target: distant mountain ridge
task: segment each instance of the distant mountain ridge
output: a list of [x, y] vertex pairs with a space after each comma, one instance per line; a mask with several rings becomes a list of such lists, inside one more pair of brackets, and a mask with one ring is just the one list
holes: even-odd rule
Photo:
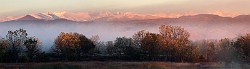
[[61, 18], [61, 17], [54, 14], [48, 13], [39, 13], [37, 14], [30, 14], [22, 17], [16, 20], [46, 20], [46, 21], [50, 20], [63, 19], [65, 18]]
[[[74, 21], [58, 17], [58, 16], [50, 14], [48, 14], [49, 16], [46, 15], [46, 17], [42, 16], [37, 15], [31, 14], [33, 15], [26, 15], [17, 19], [8, 21], [0, 22], [1, 23], [13, 23], [11, 24], [18, 23], [23, 23], [21, 24], [28, 23], [80, 23], [78, 21]], [[49, 17], [51, 18], [48, 18]]]
[[27, 15], [21, 18], [15, 20], [17, 21], [21, 21], [30, 20], [41, 20], [39, 19], [38, 19], [30, 15]]
[[[39, 22], [47, 21], [54, 22], [52, 21], [67, 22], [132, 22], [144, 21], [167, 22], [249, 22], [250, 24], [250, 15], [241, 15], [234, 17], [223, 17], [218, 15], [210, 14], [203, 14], [193, 15], [185, 16], [181, 16], [177, 18], [169, 18], [159, 17], [159, 18], [152, 16], [152, 19], [150, 19], [150, 16], [146, 16], [149, 18], [140, 18], [140, 15], [137, 16], [139, 17], [132, 17], [128, 16], [128, 12], [127, 14], [123, 13], [118, 13], [114, 14], [110, 13], [103, 13], [102, 15], [100, 14], [95, 17], [91, 18], [89, 18], [93, 20], [81, 21], [77, 21], [68, 19], [59, 15], [58, 15], [51, 13], [40, 13], [36, 14], [32, 14], [24, 16], [20, 18], [14, 20], [6, 21], [4, 22], [11, 22], [16, 21], [14, 22], [27, 21], [34, 21], [32, 22], [41, 21]], [[118, 16], [119, 14], [119, 18]]]

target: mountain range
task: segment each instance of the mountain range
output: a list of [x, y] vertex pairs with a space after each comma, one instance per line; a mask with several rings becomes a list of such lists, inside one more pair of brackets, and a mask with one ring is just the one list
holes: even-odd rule
[[[152, 19], [161, 18], [162, 16], [153, 15], [145, 14], [140, 14], [128, 12], [112, 12], [107, 11], [103, 12], [82, 12], [78, 13], [66, 12], [54, 12], [42, 13], [38, 13], [30, 14], [28, 15], [38, 19], [45, 20], [52, 20], [64, 18], [65, 19], [75, 21], [86, 21], [99, 20], [103, 20], [114, 21], [118, 20], [118, 21], [135, 20]], [[14, 16], [10, 16], [8, 17], [4, 17], [0, 18], [0, 22], [9, 21], [19, 19], [27, 16], [20, 16], [12, 17]]]
[[[147, 15], [142, 15], [130, 13], [123, 13], [119, 12], [115, 13], [107, 12], [105, 12], [101, 13], [94, 13], [96, 14], [90, 13], [89, 12], [87, 16], [80, 16], [84, 19], [81, 20], [79, 20], [72, 18], [73, 16], [74, 15], [68, 16], [70, 14], [61, 13], [63, 14], [51, 13], [43, 13], [31, 14], [27, 15], [17, 18], [10, 19], [4, 18], [7, 20], [2, 20], [3, 24], [5, 22], [23, 22], [27, 21], [42, 22], [51, 22], [55, 21], [64, 22], [85, 22], [133, 22], [140, 23], [142, 22], [151, 23], [155, 22], [160, 23], [162, 22], [167, 23], [172, 22], [170, 23], [177, 22], [181, 23], [184, 22], [250, 22], [250, 15], [241, 15], [234, 17], [225, 17], [217, 15], [211, 14], [203, 14], [191, 15], [183, 16], [172, 18], [159, 16]], [[78, 18], [80, 19], [80, 17]]]

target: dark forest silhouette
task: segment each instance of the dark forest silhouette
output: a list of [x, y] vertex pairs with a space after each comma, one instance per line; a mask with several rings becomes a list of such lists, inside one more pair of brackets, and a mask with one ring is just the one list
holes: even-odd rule
[[102, 61], [157, 61], [180, 62], [240, 62], [250, 62], [250, 34], [240, 36], [235, 40], [229, 39], [227, 38], [219, 40], [209, 40], [193, 41], [189, 40], [190, 34], [189, 32], [179, 26], [169, 26], [163, 25], [159, 27], [159, 33], [153, 33], [143, 30], [136, 33], [131, 37], [117, 37], [116, 40], [104, 42], [100, 41], [98, 36], [94, 36], [88, 39], [85, 35], [77, 33], [67, 33], [63, 32], [59, 34], [57, 38], [54, 40], [54, 44], [48, 52], [41, 51], [42, 42], [38, 38], [34, 37], [28, 37], [28, 33], [24, 29], [20, 29], [15, 31], [9, 31], [5, 38], [0, 38], [0, 62], [40, 62], [63, 61], [89, 61], [93, 60]]

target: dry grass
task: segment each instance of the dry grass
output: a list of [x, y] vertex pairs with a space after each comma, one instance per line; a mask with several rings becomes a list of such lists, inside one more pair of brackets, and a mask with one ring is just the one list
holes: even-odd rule
[[231, 64], [230, 66], [226, 66], [225, 63], [179, 63], [161, 62], [127, 62], [109, 61], [104, 62], [98, 61], [85, 61], [83, 62], [60, 62], [42, 63], [4, 63], [0, 64], [0, 69], [240, 69], [249, 69], [250, 67], [249, 65], [243, 64], [245, 65], [235, 64]]

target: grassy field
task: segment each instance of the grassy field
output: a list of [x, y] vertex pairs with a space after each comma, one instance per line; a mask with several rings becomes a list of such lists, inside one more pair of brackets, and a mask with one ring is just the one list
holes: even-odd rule
[[222, 63], [179, 63], [161, 62], [122, 62], [112, 61], [114, 62], [108, 61], [104, 62], [98, 61], [86, 61], [82, 62], [62, 62], [44, 63], [1, 63], [0, 65], [0, 69], [249, 69], [250, 67], [249, 65], [245, 64], [240, 64], [232, 63], [228, 64]]

